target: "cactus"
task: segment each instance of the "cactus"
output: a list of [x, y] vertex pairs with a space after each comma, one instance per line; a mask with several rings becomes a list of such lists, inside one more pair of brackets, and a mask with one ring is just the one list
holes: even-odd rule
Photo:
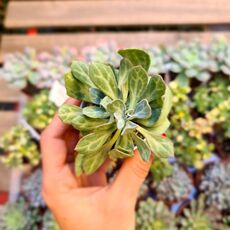
[[19, 167], [23, 165], [24, 164], [29, 164], [33, 166], [35, 166], [39, 164], [40, 160], [40, 156], [37, 145], [36, 144], [32, 139], [29, 133], [26, 129], [19, 125], [17, 125], [3, 135], [0, 139], [0, 148], [3, 149], [4, 153], [0, 158], [0, 159], [6, 166], [11, 167]]
[[175, 164], [173, 168], [173, 174], [165, 178], [161, 181], [159, 183], [155, 188], [153, 185], [153, 189], [155, 189], [157, 194], [157, 198], [161, 200], [163, 200], [170, 203], [173, 202], [177, 202], [182, 200], [186, 198], [191, 194], [193, 187], [191, 180], [187, 174], [177, 165]]
[[145, 201], [141, 201], [137, 210], [136, 215], [136, 230], [170, 230], [175, 229], [173, 215], [164, 204], [163, 202], [159, 201], [158, 202], [153, 200], [152, 198], [149, 198]]
[[28, 201], [31, 207], [37, 208], [40, 207], [45, 207], [45, 203], [42, 196], [41, 191], [42, 176], [42, 172], [41, 169], [38, 169], [32, 173], [28, 178], [23, 181], [22, 188], [22, 192], [25, 197]]
[[47, 210], [44, 215], [43, 217], [42, 226], [42, 230], [61, 230], [59, 226], [58, 225], [58, 224], [54, 218], [53, 214], [48, 210]]
[[200, 190], [204, 193], [205, 197], [205, 202], [206, 206], [210, 207], [214, 207], [220, 210], [225, 210], [230, 208], [230, 165], [221, 163], [217, 163], [207, 169], [204, 173], [200, 187]]
[[23, 110], [23, 114], [28, 123], [33, 127], [37, 129], [44, 129], [51, 121], [57, 109], [56, 105], [52, 102], [49, 99], [49, 91], [47, 90], [43, 90], [38, 94], [33, 97], [26, 105]]

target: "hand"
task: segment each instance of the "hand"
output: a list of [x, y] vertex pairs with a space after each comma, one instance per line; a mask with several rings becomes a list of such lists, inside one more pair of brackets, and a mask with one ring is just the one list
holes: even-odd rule
[[[62, 230], [129, 230], [135, 230], [135, 205], [139, 189], [145, 178], [151, 165], [151, 161], [145, 163], [140, 157], [138, 151], [135, 151], [135, 156], [124, 161], [114, 181], [110, 184], [107, 183], [106, 176], [106, 172], [109, 162], [105, 162], [94, 174], [88, 176], [84, 175], [76, 177], [74, 173], [74, 166], [73, 162], [74, 156], [74, 149], [79, 139], [79, 133], [71, 127], [62, 123], [58, 116], [59, 115], [55, 115], [54, 119], [48, 127], [43, 132], [41, 138], [41, 145], [43, 169], [43, 181], [42, 190], [43, 196], [47, 204], [53, 213]], [[80, 102], [69, 98], [66, 103], [71, 104], [79, 105]]]

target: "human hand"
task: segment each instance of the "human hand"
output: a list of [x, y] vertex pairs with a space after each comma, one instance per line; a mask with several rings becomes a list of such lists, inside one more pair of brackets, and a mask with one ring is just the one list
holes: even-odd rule
[[[74, 149], [79, 139], [79, 133], [71, 127], [62, 123], [57, 114], [51, 123], [43, 132], [41, 138], [41, 145], [43, 169], [43, 177], [42, 190], [43, 196], [47, 204], [53, 213], [62, 230], [103, 230], [107, 229], [114, 230], [135, 230], [135, 206], [140, 186], [143, 182], [150, 168], [151, 161], [145, 162], [141, 159], [137, 150], [133, 158], [125, 159], [114, 181], [110, 184], [107, 183], [106, 176], [106, 172], [109, 162], [105, 162], [94, 174], [88, 176], [84, 175], [76, 177], [74, 171], [74, 165], [73, 161], [75, 156]], [[69, 99], [66, 103], [78, 105], [81, 103], [77, 100]]]

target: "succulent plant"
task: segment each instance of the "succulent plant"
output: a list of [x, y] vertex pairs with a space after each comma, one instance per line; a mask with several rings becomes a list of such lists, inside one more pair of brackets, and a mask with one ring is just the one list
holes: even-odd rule
[[141, 201], [137, 210], [136, 215], [136, 230], [169, 230], [176, 229], [174, 225], [174, 216], [168, 209], [164, 204], [163, 202], [159, 201], [155, 201], [151, 198], [149, 198], [145, 201]]
[[28, 123], [33, 127], [40, 130], [45, 128], [51, 121], [54, 115], [57, 110], [57, 108], [55, 104], [49, 100], [49, 91], [47, 90], [43, 90], [38, 94], [33, 97], [25, 106], [23, 110], [23, 114]]
[[83, 137], [77, 144], [76, 149], [78, 153], [75, 163], [76, 171], [79, 176], [82, 172], [89, 174], [97, 170], [108, 157], [113, 160], [133, 156], [133, 150], [136, 145], [142, 157], [145, 161], [149, 159], [152, 151], [156, 157], [165, 158], [173, 155], [173, 144], [168, 138], [161, 135], [169, 127], [169, 122], [167, 118], [171, 105], [171, 95], [170, 90], [159, 75], [148, 76], [147, 72], [150, 64], [150, 59], [148, 54], [142, 50], [134, 49], [119, 50], [119, 54], [123, 57], [119, 70], [115, 69], [110, 65], [99, 63], [86, 64], [78, 61], [73, 61], [71, 67], [72, 72], [65, 74], [65, 81], [67, 92], [69, 96], [80, 100], [86, 102], [86, 107], [82, 108], [74, 105], [65, 104], [59, 108], [59, 116], [63, 122], [71, 125], [82, 132]]
[[3, 214], [0, 217], [0, 229], [5, 230], [38, 230], [37, 225], [40, 219], [38, 213], [37, 209], [31, 210], [23, 199], [21, 199], [13, 203], [8, 203], [4, 206], [3, 210]]
[[116, 52], [118, 48], [116, 43], [111, 41], [109, 42], [105, 42], [101, 43], [96, 46], [88, 47], [83, 48], [81, 52], [81, 53], [83, 60], [89, 63], [94, 62], [108, 63], [116, 67], [118, 67], [120, 63], [121, 58]]
[[214, 207], [220, 210], [230, 209], [230, 165], [228, 164], [220, 163], [216, 163], [210, 167], [204, 172], [200, 186], [200, 190], [204, 193], [205, 197], [205, 203], [207, 207]]
[[41, 193], [42, 176], [42, 172], [41, 169], [38, 169], [32, 173], [28, 178], [25, 178], [22, 184], [22, 193], [23, 195], [29, 203], [30, 206], [36, 208], [40, 207], [44, 207], [46, 206]]
[[184, 209], [184, 217], [179, 218], [179, 221], [181, 225], [181, 230], [213, 230], [212, 224], [210, 218], [204, 209], [204, 199], [202, 195], [198, 200], [193, 200], [191, 203], [191, 208], [189, 209]]
[[64, 74], [69, 70], [69, 66], [71, 62], [76, 56], [76, 50], [72, 48], [63, 47], [61, 48], [54, 48], [52, 53], [42, 52], [44, 53], [37, 53], [35, 49], [31, 48], [26, 48], [23, 53], [17, 52], [6, 56], [3, 67], [0, 75], [11, 85], [17, 88], [22, 89], [26, 88], [29, 83], [33, 85], [37, 88], [50, 88], [55, 80], [62, 81]]
[[172, 175], [168, 176], [158, 183], [156, 187], [152, 187], [156, 190], [157, 197], [158, 199], [163, 200], [170, 203], [175, 202], [177, 202], [187, 198], [191, 193], [193, 189], [193, 185], [191, 180], [185, 171], [181, 169], [178, 165], [174, 164], [173, 171]]
[[32, 139], [29, 133], [26, 129], [19, 125], [17, 125], [3, 135], [0, 139], [0, 148], [3, 149], [4, 153], [0, 158], [0, 159], [6, 166], [11, 167], [19, 167], [23, 165], [24, 164], [29, 164], [33, 166], [35, 166], [39, 164], [40, 160], [40, 156], [37, 145], [36, 144]]
[[43, 217], [42, 226], [42, 230], [61, 230], [58, 224], [54, 218], [53, 214], [48, 210], [47, 210], [44, 215]]

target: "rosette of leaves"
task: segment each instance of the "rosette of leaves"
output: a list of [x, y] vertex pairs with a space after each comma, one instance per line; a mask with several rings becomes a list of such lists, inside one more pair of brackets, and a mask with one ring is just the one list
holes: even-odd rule
[[42, 176], [42, 172], [41, 169], [38, 169], [32, 173], [28, 178], [24, 179], [23, 183], [22, 184], [22, 193], [24, 197], [25, 197], [31, 207], [37, 208], [40, 207], [44, 207], [46, 206], [41, 193]]
[[210, 218], [210, 216], [208, 216], [204, 208], [204, 198], [202, 195], [198, 200], [194, 200], [191, 202], [191, 206], [190, 209], [185, 208], [183, 212], [184, 216], [185, 217], [180, 217], [179, 220], [180, 225], [181, 225], [180, 229], [183, 230], [213, 230], [213, 227]]
[[51, 121], [54, 115], [57, 110], [57, 108], [55, 104], [49, 100], [49, 91], [47, 90], [43, 90], [38, 94], [33, 97], [26, 105], [23, 110], [23, 114], [28, 123], [33, 127], [40, 130], [45, 128]]
[[17, 125], [3, 135], [0, 139], [0, 147], [3, 151], [4, 153], [0, 158], [0, 159], [6, 166], [11, 167], [19, 167], [24, 165], [25, 164], [29, 164], [33, 166], [35, 166], [39, 164], [40, 160], [40, 156], [37, 145], [36, 144], [32, 139], [29, 133], [26, 129], [19, 125]]
[[42, 230], [60, 230], [60, 228], [53, 215], [49, 210], [47, 210], [44, 215], [43, 217], [42, 224]]
[[82, 49], [82, 52], [83, 60], [89, 63], [94, 62], [108, 63], [116, 67], [118, 67], [120, 63], [121, 58], [116, 52], [118, 48], [116, 43], [111, 41], [109, 42], [107, 42], [99, 44], [96, 46], [90, 47], [86, 47]]
[[195, 94], [193, 98], [194, 100], [194, 104], [196, 108], [200, 113], [205, 114], [206, 112], [211, 110], [217, 107], [220, 103], [224, 101], [229, 97], [230, 97], [230, 82], [228, 79], [221, 77], [217, 77], [211, 81], [206, 85], [201, 85], [195, 89]]
[[191, 180], [185, 171], [181, 169], [178, 165], [175, 164], [173, 168], [173, 174], [169, 176], [160, 181], [156, 187], [152, 187], [155, 189], [157, 196], [158, 199], [163, 200], [170, 203], [181, 201], [187, 198], [191, 193], [193, 189], [193, 185]]
[[195, 78], [200, 81], [205, 82], [209, 80], [211, 76], [209, 72], [213, 69], [216, 69], [216, 63], [209, 60], [209, 58], [206, 46], [197, 41], [190, 42], [190, 43], [183, 41], [182, 41], [177, 44], [177, 46], [171, 47], [167, 47], [167, 52], [171, 59], [169, 68], [171, 72], [175, 73], [183, 77], [194, 78]]
[[230, 164], [217, 163], [205, 170], [200, 186], [200, 190], [204, 193], [205, 199], [205, 203], [207, 207], [214, 207], [220, 210], [225, 210], [230, 208], [230, 176], [229, 178], [230, 172]]
[[174, 215], [168, 210], [167, 206], [165, 206], [163, 202], [159, 201], [155, 201], [151, 198], [149, 198], [145, 201], [141, 201], [136, 212], [136, 230], [165, 230], [165, 229], [169, 230], [176, 229], [174, 225]]
[[0, 217], [0, 229], [5, 230], [38, 230], [37, 224], [39, 223], [40, 219], [38, 212], [36, 209], [31, 210], [23, 199], [19, 199], [19, 200], [13, 203], [7, 203], [3, 208], [3, 212], [1, 216]]
[[146, 162], [150, 157], [152, 151], [156, 157], [163, 158], [167, 158], [173, 155], [173, 144], [168, 138], [160, 135], [169, 127], [169, 122], [167, 118], [171, 105], [171, 95], [170, 90], [159, 75], [148, 76], [147, 72], [150, 64], [150, 59], [147, 53], [138, 49], [125, 49], [118, 52], [123, 57], [119, 69], [114, 69], [111, 65], [99, 63], [94, 63], [88, 64], [77, 61], [72, 61], [71, 72], [65, 75], [65, 81], [67, 93], [70, 97], [78, 99], [87, 103], [85, 108], [66, 104], [59, 108], [59, 116], [64, 123], [70, 124], [75, 128], [81, 131], [83, 137], [78, 143], [76, 147], [77, 155], [75, 163], [77, 175], [82, 173], [91, 174], [100, 167], [107, 158], [115, 160], [133, 156], [133, 150], [136, 145], [142, 157]]

